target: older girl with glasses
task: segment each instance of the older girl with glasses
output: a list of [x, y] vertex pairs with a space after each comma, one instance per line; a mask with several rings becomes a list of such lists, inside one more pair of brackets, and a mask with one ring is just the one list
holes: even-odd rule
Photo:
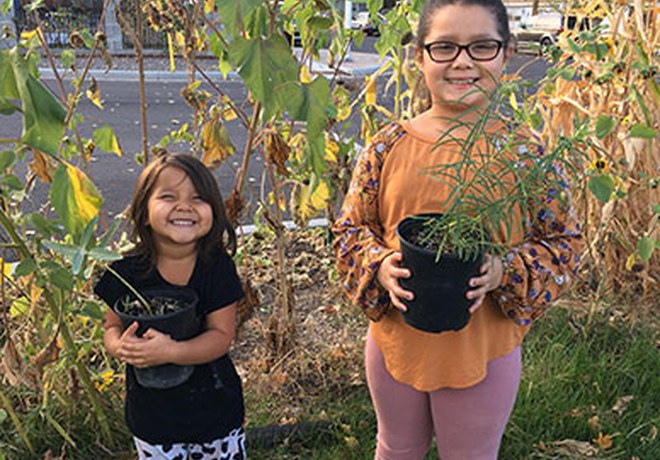
[[420, 115], [391, 124], [376, 135], [359, 156], [341, 213], [333, 228], [339, 271], [349, 294], [372, 321], [367, 334], [365, 360], [367, 379], [378, 422], [376, 460], [422, 460], [434, 435], [441, 460], [496, 460], [501, 440], [514, 404], [520, 379], [521, 361], [520, 345], [530, 325], [566, 287], [575, 270], [582, 237], [569, 209], [548, 198], [547, 208], [528, 219], [530, 230], [511, 243], [514, 249], [505, 260], [488, 255], [479, 275], [471, 279], [467, 297], [472, 300], [470, 321], [464, 329], [433, 334], [414, 329], [405, 323], [400, 311], [407, 309], [401, 299], [412, 299], [415, 293], [403, 289], [398, 281], [411, 275], [403, 265], [396, 232], [396, 225], [408, 215], [442, 211], [451, 190], [428, 175], [419, 174], [424, 168], [457, 161], [459, 153], [448, 144], [438, 145], [437, 140], [449, 130], [453, 136], [467, 138], [471, 126], [482, 117], [498, 84], [505, 65], [513, 53], [506, 9], [500, 0], [428, 0], [420, 16], [417, 36], [416, 59], [431, 102]]

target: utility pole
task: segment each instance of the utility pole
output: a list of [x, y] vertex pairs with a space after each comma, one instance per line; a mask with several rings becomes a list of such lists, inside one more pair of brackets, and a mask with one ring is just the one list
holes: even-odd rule
[[538, 12], [540, 0], [533, 0], [532, 5], [532, 10], [531, 15], [534, 16], [538, 14]]

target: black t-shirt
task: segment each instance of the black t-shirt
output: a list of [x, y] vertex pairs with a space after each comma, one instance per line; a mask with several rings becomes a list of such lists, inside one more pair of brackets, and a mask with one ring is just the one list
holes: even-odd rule
[[[137, 382], [132, 366], [126, 365], [126, 393], [125, 416], [128, 427], [135, 436], [152, 444], [161, 444], [187, 442], [197, 443], [206, 442], [226, 436], [232, 430], [242, 426], [244, 418], [244, 405], [240, 379], [228, 354], [212, 362], [197, 366], [189, 379], [181, 385], [167, 389], [145, 388]], [[242, 298], [244, 294], [231, 257], [222, 253], [207, 263], [203, 263], [199, 257], [187, 286], [199, 295], [198, 311], [201, 317], [231, 304]], [[139, 291], [144, 289], [171, 286], [156, 269], [150, 270], [137, 256], [129, 256], [111, 264], [112, 268]], [[119, 299], [130, 294], [125, 285], [110, 272], [106, 271], [101, 277], [94, 288], [96, 294], [111, 306]]]

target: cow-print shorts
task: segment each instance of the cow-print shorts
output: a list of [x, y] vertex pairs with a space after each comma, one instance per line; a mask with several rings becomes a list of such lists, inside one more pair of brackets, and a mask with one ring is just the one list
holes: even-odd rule
[[226, 437], [206, 443], [199, 444], [191, 443], [180, 443], [174, 444], [152, 445], [134, 436], [134, 438], [139, 460], [243, 460], [247, 459], [245, 447], [245, 433], [243, 428], [233, 429]]

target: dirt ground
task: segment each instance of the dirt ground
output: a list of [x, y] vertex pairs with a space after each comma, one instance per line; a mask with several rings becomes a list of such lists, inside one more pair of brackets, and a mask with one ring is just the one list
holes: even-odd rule
[[239, 249], [238, 265], [242, 279], [250, 282], [247, 297], [257, 301], [250, 306], [239, 306], [239, 315], [242, 323], [231, 355], [249, 391], [286, 393], [292, 404], [280, 423], [295, 423], [296, 401], [300, 402], [333, 389], [338, 385], [358, 385], [364, 383], [362, 363], [364, 342], [368, 321], [356, 307], [350, 305], [343, 293], [336, 277], [334, 257], [326, 240], [327, 228], [309, 231], [287, 231], [286, 267], [292, 287], [294, 330], [292, 344], [285, 353], [274, 354], [269, 346], [274, 343], [273, 322], [283, 317], [275, 302], [279, 295], [275, 274], [273, 236], [255, 234], [239, 244], [250, 256], [242, 257]]

